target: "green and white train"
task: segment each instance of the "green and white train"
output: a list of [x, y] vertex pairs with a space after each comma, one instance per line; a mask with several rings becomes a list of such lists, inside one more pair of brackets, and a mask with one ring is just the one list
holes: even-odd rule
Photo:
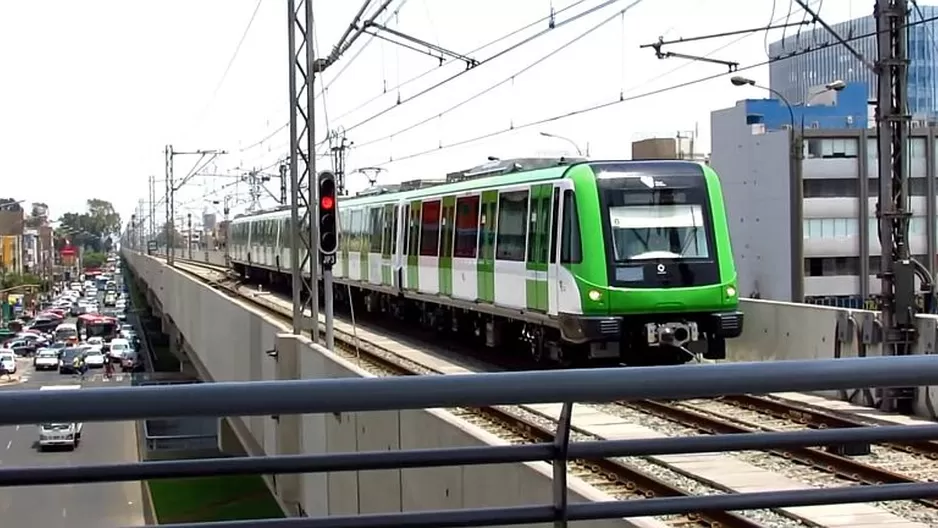
[[[446, 181], [403, 184], [394, 189], [385, 188], [339, 201], [340, 243], [334, 272], [336, 301], [445, 332], [457, 333], [460, 340], [475, 339], [482, 346], [525, 351], [540, 361], [580, 364], [603, 358], [633, 365], [684, 363], [696, 357], [724, 359], [727, 339], [740, 336], [744, 317], [738, 309], [737, 279], [719, 176], [708, 166], [684, 161], [576, 161], [527, 159], [499, 161], [448, 176]], [[288, 209], [235, 218], [229, 227], [229, 253], [233, 267], [241, 275], [278, 282], [290, 279], [290, 213]]]

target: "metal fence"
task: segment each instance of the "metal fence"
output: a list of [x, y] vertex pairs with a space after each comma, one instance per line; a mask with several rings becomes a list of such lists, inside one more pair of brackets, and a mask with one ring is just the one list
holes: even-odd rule
[[666, 399], [700, 398], [734, 394], [876, 387], [938, 385], [938, 355], [619, 369], [491, 373], [465, 375], [327, 379], [268, 382], [216, 383], [97, 389], [68, 392], [12, 391], [0, 393], [0, 425], [79, 421], [103, 421], [173, 417], [263, 416], [434, 408], [470, 407], [565, 402], [555, 443], [348, 453], [166, 461], [117, 464], [30, 468], [0, 467], [0, 487], [139, 480], [239, 474], [286, 474], [550, 461], [555, 465], [552, 502], [526, 506], [318, 518], [293, 518], [210, 524], [214, 526], [291, 527], [438, 527], [511, 525], [550, 522], [562, 527], [569, 521], [677, 514], [699, 511], [738, 510], [911, 499], [938, 496], [938, 482], [816, 489], [567, 504], [566, 461], [576, 459], [749, 450], [855, 442], [921, 441], [938, 438], [938, 425], [894, 426], [605, 441], [571, 442], [569, 429], [574, 402], [610, 402], [649, 398]]

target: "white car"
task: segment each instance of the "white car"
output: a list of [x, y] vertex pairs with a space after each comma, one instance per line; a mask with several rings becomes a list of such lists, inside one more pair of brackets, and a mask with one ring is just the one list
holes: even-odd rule
[[120, 361], [128, 354], [132, 351], [129, 340], [116, 338], [109, 343], [109, 356], [114, 361]]
[[59, 365], [59, 356], [57, 350], [49, 349], [40, 349], [37, 353], [34, 359], [34, 368], [37, 370], [56, 370]]
[[90, 346], [94, 346], [103, 347], [104, 343], [103, 337], [99, 337], [93, 336], [94, 337], [90, 337], [86, 340], [86, 344]]
[[85, 353], [84, 360], [86, 365], [90, 368], [102, 368], [107, 360], [100, 346], [93, 346]]
[[10, 374], [16, 373], [17, 369], [16, 362], [16, 357], [13, 351], [9, 349], [2, 349], [0, 352], [0, 365], [5, 373]]

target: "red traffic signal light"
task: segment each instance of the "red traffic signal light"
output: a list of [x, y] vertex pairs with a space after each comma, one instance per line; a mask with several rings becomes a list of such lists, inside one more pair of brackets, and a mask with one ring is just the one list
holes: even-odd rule
[[322, 196], [321, 198], [320, 207], [325, 210], [332, 210], [335, 204], [335, 200], [334, 197], [330, 196]]
[[318, 181], [319, 187], [319, 250], [322, 258], [336, 253], [338, 244], [338, 224], [336, 216], [337, 198], [336, 193], [337, 187], [334, 173], [325, 171], [320, 173]]

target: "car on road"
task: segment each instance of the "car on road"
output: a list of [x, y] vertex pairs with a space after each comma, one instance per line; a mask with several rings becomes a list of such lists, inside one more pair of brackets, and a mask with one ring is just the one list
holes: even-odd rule
[[2, 368], [3, 373], [9, 374], [13, 374], [17, 372], [16, 357], [12, 350], [6, 349], [2, 349], [0, 352], [0, 368]]
[[86, 344], [90, 346], [102, 346], [103, 348], [104, 343], [104, 339], [101, 337], [97, 336], [93, 336], [91, 337], [90, 337], [86, 340]]
[[136, 352], [128, 353], [121, 362], [121, 368], [122, 372], [137, 372], [143, 369], [144, 366], [141, 358]]
[[122, 361], [125, 355], [132, 353], [133, 350], [128, 340], [116, 338], [109, 343], [109, 349], [108, 354], [112, 362], [118, 362]]
[[75, 358], [80, 356], [84, 353], [83, 349], [76, 347], [71, 347], [63, 349], [58, 366], [58, 372], [61, 374], [75, 374], [77, 373], [73, 363]]
[[44, 348], [37, 351], [33, 361], [34, 369], [38, 371], [43, 370], [56, 370], [59, 365], [59, 354], [58, 350], [48, 348]]
[[101, 347], [97, 346], [93, 346], [88, 348], [84, 355], [85, 364], [90, 368], [102, 368], [107, 360]]

